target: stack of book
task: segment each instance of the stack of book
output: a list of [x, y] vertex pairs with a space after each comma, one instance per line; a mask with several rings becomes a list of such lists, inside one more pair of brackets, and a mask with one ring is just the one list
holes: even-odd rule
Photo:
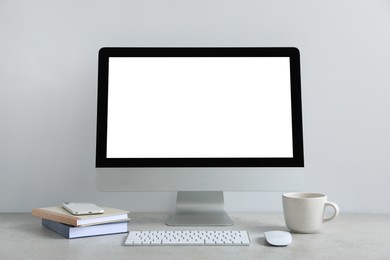
[[122, 233], [128, 232], [128, 221], [130, 220], [128, 216], [128, 211], [118, 209], [103, 207], [105, 213], [93, 215], [81, 215], [79, 216], [73, 215], [60, 206], [53, 206], [55, 207], [36, 208], [32, 210], [32, 215], [37, 217], [42, 218], [42, 225], [47, 228], [54, 231], [67, 238], [74, 238], [104, 235]]

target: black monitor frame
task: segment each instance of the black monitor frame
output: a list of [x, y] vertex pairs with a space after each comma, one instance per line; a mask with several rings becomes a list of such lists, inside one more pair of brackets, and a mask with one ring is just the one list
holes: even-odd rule
[[[299, 49], [292, 47], [277, 47], [273, 48], [263, 47], [145, 47], [111, 48], [101, 48], [99, 52], [98, 73], [97, 118], [96, 155], [96, 168], [129, 167], [304, 167], [304, 162], [302, 116], [301, 85], [300, 70], [300, 60]], [[293, 154], [292, 158], [106, 158], [107, 128], [108, 86], [109, 57], [290, 57], [291, 96], [292, 114]]]

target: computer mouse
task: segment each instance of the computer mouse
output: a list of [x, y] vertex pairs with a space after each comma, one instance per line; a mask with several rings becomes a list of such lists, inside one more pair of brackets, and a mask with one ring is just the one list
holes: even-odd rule
[[268, 232], [264, 232], [265, 237], [267, 242], [271, 245], [276, 246], [285, 246], [289, 245], [292, 241], [292, 237], [290, 233], [286, 231], [266, 231]]

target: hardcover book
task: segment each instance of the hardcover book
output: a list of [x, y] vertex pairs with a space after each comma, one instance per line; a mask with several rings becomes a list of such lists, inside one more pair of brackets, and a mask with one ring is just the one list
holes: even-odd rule
[[100, 214], [90, 215], [73, 215], [64, 209], [60, 206], [53, 206], [55, 207], [36, 208], [32, 210], [32, 215], [44, 219], [50, 220], [77, 227], [78, 226], [88, 226], [114, 222], [125, 221], [129, 221], [128, 211], [118, 209], [103, 207], [104, 213]]
[[84, 237], [104, 235], [113, 234], [124, 233], [128, 232], [128, 221], [122, 222], [110, 223], [91, 226], [84, 226], [76, 227], [68, 225], [54, 221], [46, 219], [42, 219], [42, 225], [47, 228], [69, 239], [74, 238], [79, 238]]

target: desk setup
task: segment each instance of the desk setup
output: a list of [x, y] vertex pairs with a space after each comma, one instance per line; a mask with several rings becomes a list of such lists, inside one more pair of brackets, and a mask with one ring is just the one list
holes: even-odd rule
[[[390, 215], [338, 215], [338, 205], [328, 201], [326, 195], [314, 193], [294, 193], [283, 196], [283, 214], [226, 214], [224, 206], [223, 191], [303, 191], [304, 162], [300, 62], [300, 51], [293, 47], [163, 47], [126, 48], [108, 47], [99, 50], [98, 76], [96, 158], [97, 187], [99, 191], [177, 191], [176, 213], [168, 218], [168, 214], [130, 214], [130, 223], [120, 223], [122, 234], [66, 239], [49, 229], [58, 230], [67, 222], [57, 219], [60, 224], [48, 221], [44, 215], [40, 216], [43, 222], [29, 214], [0, 213], [0, 259], [380, 259], [390, 259]], [[240, 231], [239, 235], [229, 238], [232, 246], [176, 245], [141, 245], [145, 240], [132, 231], [155, 231], [153, 238], [160, 235], [159, 231], [188, 231], [185, 236], [195, 244], [210, 237], [201, 238], [193, 236], [194, 231], [204, 234], [213, 231], [225, 234]], [[283, 240], [269, 243], [271, 231], [286, 234], [287, 229], [296, 231]], [[327, 207], [332, 207], [334, 214], [330, 217], [324, 216]], [[127, 227], [132, 240], [128, 240]], [[332, 223], [321, 225], [333, 219]]]
[[[330, 223], [324, 225], [320, 233], [312, 234], [298, 234], [292, 233], [292, 242], [288, 246], [282, 247], [271, 246], [265, 241], [264, 232], [272, 230], [287, 230], [282, 213], [265, 214], [261, 213], [231, 213], [230, 215], [236, 225], [228, 227], [201, 227], [202, 230], [247, 230], [250, 238], [250, 245], [246, 246], [123, 246], [127, 233], [121, 234], [72, 239], [67, 239], [56, 233], [42, 226], [40, 220], [29, 213], [0, 213], [0, 238], [1, 244], [0, 259], [390, 259], [390, 215], [348, 214], [342, 214]], [[169, 214], [155, 213], [130, 213], [129, 231], [142, 230], [199, 230], [199, 227], [171, 227], [164, 224]]]

